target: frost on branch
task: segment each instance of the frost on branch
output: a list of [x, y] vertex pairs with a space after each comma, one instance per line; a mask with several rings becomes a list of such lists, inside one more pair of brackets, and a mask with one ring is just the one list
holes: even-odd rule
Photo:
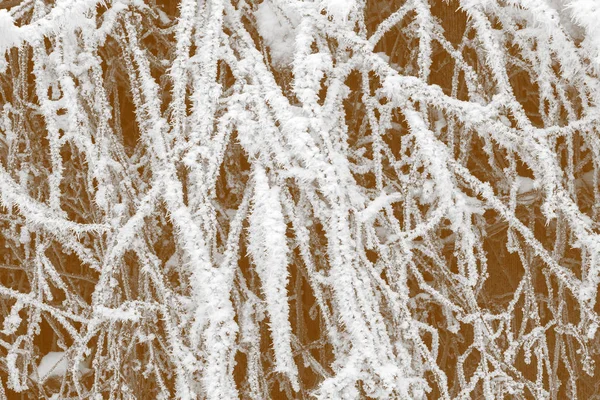
[[600, 76], [600, 6], [594, 0], [318, 0], [93, 1], [83, 0], [29, 1], [0, 1], [0, 351], [0, 397], [56, 398], [261, 399], [275, 398], [478, 399], [541, 399], [592, 398], [599, 395], [595, 376], [599, 356], [600, 212]]
[[269, 324], [273, 342], [275, 361], [275, 371], [286, 374], [298, 391], [297, 368], [292, 357], [291, 342], [291, 325], [289, 321], [289, 308], [287, 296], [288, 272], [288, 251], [286, 239], [286, 227], [279, 198], [279, 191], [277, 187], [270, 188], [264, 170], [259, 165], [254, 173], [254, 186], [253, 209], [249, 219], [250, 227], [248, 248], [257, 270], [266, 303], [267, 312], [270, 320]]

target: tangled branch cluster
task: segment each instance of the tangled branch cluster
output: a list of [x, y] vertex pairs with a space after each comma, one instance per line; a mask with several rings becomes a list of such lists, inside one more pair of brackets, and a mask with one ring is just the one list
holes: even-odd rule
[[146, 399], [393, 398], [574, 399], [600, 393], [593, 376], [600, 351], [598, 289], [600, 280], [599, 191], [600, 8], [594, 0], [262, 0], [182, 0], [178, 5], [137, 0], [27, 0], [0, 4], [0, 203], [0, 400], [22, 392], [32, 398]]

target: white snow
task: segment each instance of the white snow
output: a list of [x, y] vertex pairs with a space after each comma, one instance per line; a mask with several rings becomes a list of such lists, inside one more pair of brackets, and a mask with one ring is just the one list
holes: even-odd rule
[[21, 39], [20, 27], [15, 26], [14, 21], [12, 15], [5, 9], [0, 10], [0, 11], [0, 54], [4, 55], [3, 54], [7, 49], [18, 43]]
[[337, 21], [342, 22], [347, 20], [355, 4], [353, 0], [327, 0], [323, 2], [323, 5], [329, 15], [330, 15]]
[[[37, 368], [37, 376], [42, 382], [51, 377], [61, 377], [67, 375], [68, 363], [68, 359], [65, 352], [48, 352], [41, 360]], [[90, 371], [86, 362], [81, 362], [78, 367], [78, 372], [83, 373]], [[35, 375], [31, 377], [35, 380]]]
[[180, 265], [181, 267], [182, 263], [178, 253], [174, 252], [172, 256], [168, 259], [164, 266], [165, 271], [176, 270]]
[[298, 23], [298, 18], [290, 13], [287, 15], [282, 15], [282, 11], [276, 8], [270, 1], [267, 0], [260, 4], [255, 12], [256, 21], [259, 34], [264, 39], [265, 43], [269, 48], [272, 61], [275, 65], [283, 66], [291, 63], [293, 57], [295, 46], [295, 39], [296, 27]]
[[516, 180], [517, 180], [518, 184], [518, 194], [521, 194], [530, 192], [538, 188], [538, 186], [537, 182], [533, 179], [526, 177], [518, 176]]
[[43, 380], [55, 376], [63, 376], [67, 373], [68, 361], [65, 355], [65, 352], [50, 352], [42, 358], [37, 369], [38, 376]]

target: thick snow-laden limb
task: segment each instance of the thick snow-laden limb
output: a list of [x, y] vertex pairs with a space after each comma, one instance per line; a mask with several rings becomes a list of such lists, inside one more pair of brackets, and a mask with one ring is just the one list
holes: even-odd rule
[[276, 371], [287, 375], [293, 383], [295, 390], [299, 390], [297, 366], [292, 356], [291, 343], [291, 326], [289, 320], [289, 309], [287, 291], [287, 287], [289, 279], [288, 266], [288, 249], [286, 235], [286, 225], [284, 221], [278, 187], [269, 187], [268, 178], [263, 168], [259, 165], [253, 173], [254, 192], [252, 208], [249, 221], [249, 244], [248, 249], [256, 266], [258, 275], [260, 279], [267, 306], [266, 306], [270, 321], [269, 324], [274, 347]]

